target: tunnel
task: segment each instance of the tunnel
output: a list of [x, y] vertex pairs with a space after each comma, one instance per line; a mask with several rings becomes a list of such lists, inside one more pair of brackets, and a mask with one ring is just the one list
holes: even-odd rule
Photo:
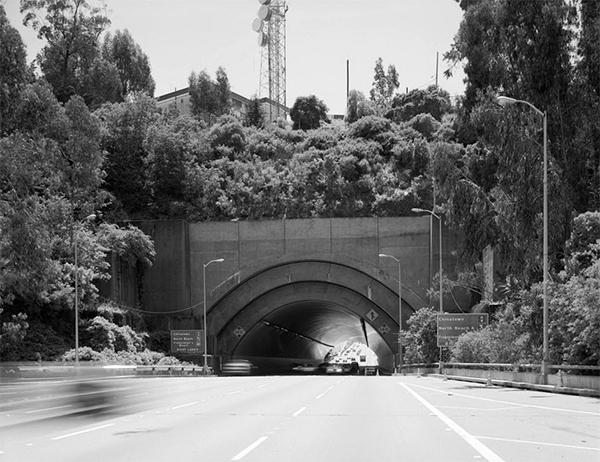
[[[397, 351], [398, 319], [398, 294], [386, 282], [390, 277], [378, 269], [356, 268], [356, 263], [312, 259], [278, 263], [264, 268], [238, 281], [215, 302], [208, 313], [208, 332], [213, 334], [214, 353], [226, 358], [248, 358], [254, 363], [261, 363], [261, 369], [273, 371], [289, 369], [293, 363], [320, 363], [331, 349], [343, 342], [360, 342], [367, 345], [377, 355], [381, 369], [392, 371], [394, 364], [394, 355]], [[403, 325], [415, 310], [403, 299], [402, 303]]]

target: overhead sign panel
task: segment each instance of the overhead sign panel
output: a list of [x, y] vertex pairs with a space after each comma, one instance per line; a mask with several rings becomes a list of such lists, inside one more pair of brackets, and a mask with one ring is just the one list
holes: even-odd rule
[[486, 327], [489, 322], [488, 314], [476, 313], [470, 313], [466, 314], [437, 314], [437, 343], [438, 347], [444, 347], [451, 346], [454, 341], [461, 335], [467, 332], [472, 331], [479, 330]]
[[171, 330], [171, 353], [192, 353], [196, 354], [200, 353], [204, 353], [203, 330]]

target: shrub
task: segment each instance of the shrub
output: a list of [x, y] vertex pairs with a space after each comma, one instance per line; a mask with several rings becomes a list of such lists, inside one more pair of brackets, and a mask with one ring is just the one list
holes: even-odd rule
[[122, 326], [118, 326], [101, 316], [97, 316], [83, 324], [86, 326], [82, 333], [82, 345], [88, 346], [97, 351], [101, 351], [105, 349], [112, 350], [117, 352], [122, 351], [136, 352], [141, 351], [145, 348], [145, 334], [136, 333], [129, 325]]
[[35, 361], [40, 360], [47, 361], [55, 359], [66, 351], [69, 347], [68, 343], [61, 337], [50, 327], [38, 321], [31, 321], [24, 337], [20, 340], [8, 343], [3, 342], [1, 360], [4, 361]]
[[114, 349], [116, 325], [101, 316], [97, 316], [89, 321], [82, 323], [84, 328], [81, 334], [81, 345], [88, 346], [94, 350], [101, 351], [106, 348]]

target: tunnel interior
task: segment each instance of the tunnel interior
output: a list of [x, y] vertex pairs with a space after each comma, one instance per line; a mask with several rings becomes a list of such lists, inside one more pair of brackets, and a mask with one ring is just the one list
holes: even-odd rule
[[365, 344], [379, 355], [389, 356], [389, 349], [377, 331], [352, 311], [339, 304], [321, 300], [302, 300], [285, 305], [271, 312], [253, 327], [241, 341], [234, 352], [235, 356], [281, 358], [292, 358], [314, 363], [321, 363], [329, 351], [337, 345], [344, 342], [359, 342]]

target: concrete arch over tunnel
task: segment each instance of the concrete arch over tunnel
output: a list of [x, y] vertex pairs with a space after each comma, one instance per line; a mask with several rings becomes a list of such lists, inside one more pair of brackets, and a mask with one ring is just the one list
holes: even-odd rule
[[[393, 365], [393, 356], [397, 351], [398, 313], [397, 281], [382, 270], [345, 257], [321, 255], [302, 259], [273, 259], [268, 263], [262, 260], [257, 267], [245, 269], [218, 289], [223, 293], [213, 294], [215, 302], [208, 311], [208, 334], [214, 338], [215, 354], [226, 356], [255, 356], [320, 361], [333, 346], [342, 341], [363, 341], [378, 355], [381, 366], [391, 369]], [[402, 309], [404, 328], [407, 319], [423, 303], [408, 287], [403, 293]], [[242, 280], [241, 274], [249, 275]]]

